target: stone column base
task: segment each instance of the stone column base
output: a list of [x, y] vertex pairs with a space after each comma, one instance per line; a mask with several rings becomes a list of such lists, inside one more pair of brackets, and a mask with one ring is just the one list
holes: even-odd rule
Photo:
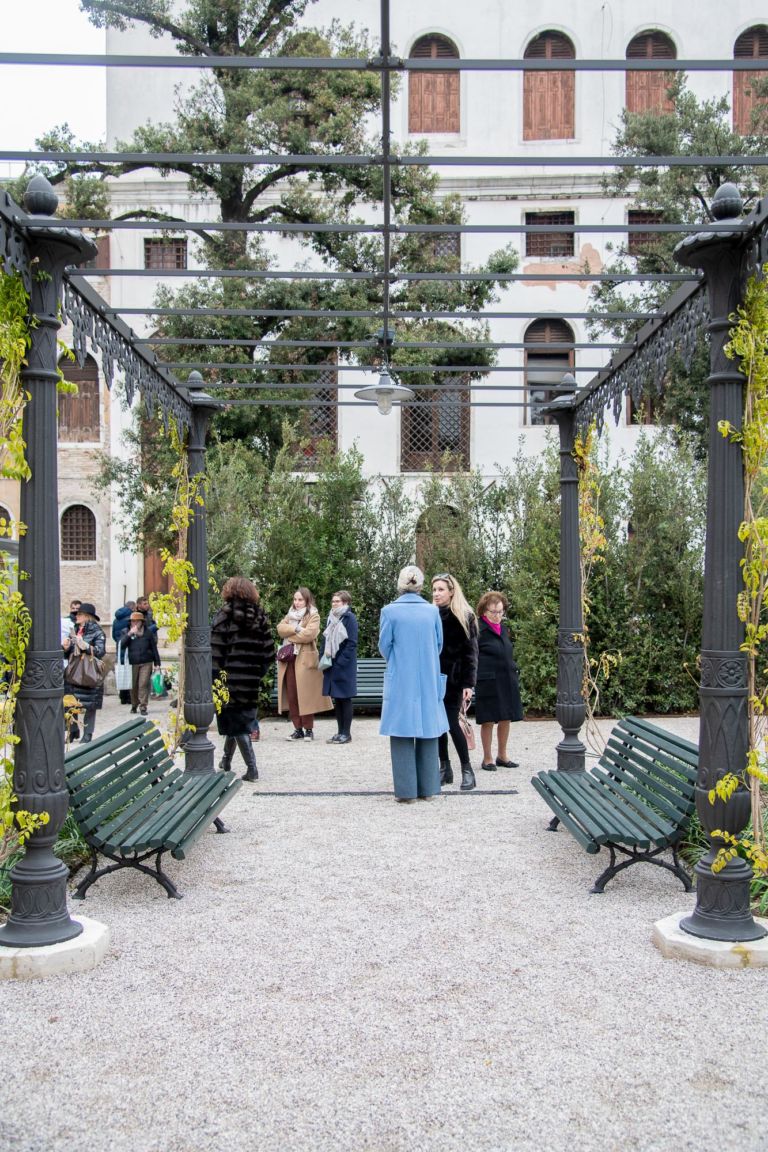
[[13, 979], [34, 979], [57, 975], [84, 972], [97, 966], [105, 957], [110, 942], [110, 932], [106, 925], [83, 916], [73, 915], [72, 919], [82, 924], [83, 932], [73, 939], [52, 945], [26, 948], [15, 948], [0, 946], [0, 980]]
[[[711, 940], [694, 936], [680, 928], [680, 921], [691, 913], [684, 911], [654, 923], [651, 940], [665, 958], [686, 960], [719, 968], [737, 968], [768, 967], [768, 936], [757, 941], [738, 942]], [[755, 922], [768, 929], [768, 920], [755, 918]]]

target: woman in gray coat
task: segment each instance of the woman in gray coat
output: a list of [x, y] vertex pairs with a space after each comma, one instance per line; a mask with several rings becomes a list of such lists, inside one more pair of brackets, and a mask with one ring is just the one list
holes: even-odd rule
[[426, 602], [420, 594], [424, 581], [424, 574], [415, 565], [402, 569], [398, 579], [398, 599], [381, 610], [379, 649], [386, 662], [380, 734], [389, 735], [395, 796], [401, 802], [430, 798], [440, 793], [438, 737], [449, 729], [443, 701], [446, 677], [440, 672], [440, 654], [443, 638], [440, 617], [436, 607]]

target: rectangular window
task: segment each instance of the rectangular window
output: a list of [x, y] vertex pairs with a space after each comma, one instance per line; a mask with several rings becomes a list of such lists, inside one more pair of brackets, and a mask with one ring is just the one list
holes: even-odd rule
[[[555, 232], [530, 232], [525, 234], [525, 257], [569, 258], [573, 256], [575, 251], [575, 233], [571, 231], [559, 231]], [[575, 217], [573, 212], [525, 212], [525, 225], [549, 226], [553, 225], [574, 227]]]
[[144, 239], [144, 265], [146, 269], [165, 270], [187, 269], [187, 238], [176, 238], [174, 239]]
[[[627, 250], [629, 255], [636, 256], [644, 254], [649, 246], [659, 241], [662, 234], [647, 232], [628, 232]], [[659, 224], [663, 222], [661, 213], [647, 210], [628, 210], [628, 224], [632, 225], [653, 224]]]
[[416, 400], [402, 404], [401, 444], [401, 471], [421, 471], [446, 467], [447, 471], [468, 470], [470, 461], [470, 417], [469, 412], [470, 390], [468, 381], [461, 379], [449, 381], [439, 387], [419, 390]]
[[338, 408], [337, 371], [335, 363], [328, 371], [316, 374], [316, 389], [301, 391], [302, 399], [316, 401], [316, 406], [302, 408], [299, 420], [300, 446], [296, 461], [297, 469], [313, 469], [318, 464], [321, 441], [330, 444], [333, 449], [337, 448], [338, 430]]

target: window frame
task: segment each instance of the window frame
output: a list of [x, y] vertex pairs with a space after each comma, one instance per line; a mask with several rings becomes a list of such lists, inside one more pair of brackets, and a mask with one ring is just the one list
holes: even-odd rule
[[[674, 77], [673, 73], [632, 70], [629, 66], [625, 73], [625, 107], [628, 113], [639, 114], [648, 112], [669, 113], [674, 112], [674, 104], [667, 96], [666, 91]], [[669, 34], [658, 29], [645, 29], [630, 40], [625, 51], [625, 58], [629, 61], [633, 59], [677, 59], [677, 47]], [[645, 51], [630, 53], [635, 45], [645, 40]], [[667, 55], [662, 51], [657, 52], [653, 49], [671, 49], [671, 55]], [[654, 37], [658, 42], [653, 45]]]
[[[550, 224], [571, 225], [573, 230], [569, 232], [537, 233], [525, 233], [525, 259], [571, 260], [576, 254], [576, 225], [575, 210], [554, 211], [525, 211], [524, 216], [525, 225]], [[551, 251], [530, 251], [535, 247], [543, 247], [548, 244], [552, 246], [561, 245], [570, 246], [570, 251], [561, 253]], [[568, 217], [571, 219], [554, 219], [560, 217]]]
[[[446, 471], [453, 472], [469, 471], [471, 467], [471, 384], [468, 375], [457, 374], [448, 377], [440, 383], [419, 389], [414, 400], [401, 404], [400, 451], [400, 473], [417, 473], [443, 467], [443, 457], [446, 452], [450, 452], [450, 460]], [[441, 447], [441, 434], [440, 423], [441, 415], [450, 414], [451, 406], [442, 407], [434, 401], [442, 396], [455, 402], [458, 416], [457, 448], [451, 446]], [[431, 443], [423, 448], [413, 445], [413, 438], [422, 434], [430, 437]], [[428, 428], [427, 434], [415, 426], [418, 419]]]
[[[74, 502], [61, 509], [59, 520], [59, 541], [60, 563], [65, 564], [86, 564], [91, 565], [97, 562], [98, 554], [98, 524], [96, 515], [90, 506], [81, 502]], [[89, 514], [90, 518], [88, 522], [89, 529], [88, 536], [92, 530], [92, 540], [93, 544], [92, 555], [65, 556], [65, 540], [64, 531], [66, 518], [70, 517], [73, 511], [83, 510]]]
[[[188, 244], [186, 235], [178, 237], [144, 237], [143, 245], [144, 269], [154, 271], [185, 270], [188, 268]], [[168, 259], [161, 258], [159, 262], [154, 262], [149, 253], [162, 253], [164, 252], [171, 254]]]
[[[522, 138], [524, 142], [555, 140], [569, 141], [576, 138], [576, 75], [574, 71], [551, 71], [541, 72], [527, 70], [523, 72], [522, 127]], [[577, 59], [575, 46], [567, 33], [554, 29], [545, 29], [531, 38], [524, 51], [524, 59]], [[559, 116], [553, 118], [550, 109], [539, 115], [542, 99], [545, 105], [560, 102]], [[566, 46], [571, 50], [556, 54], [553, 49], [557, 41], [561, 41], [560, 47]], [[540, 43], [544, 46], [544, 52], [537, 50]]]
[[[527, 325], [524, 334], [524, 344], [534, 343], [541, 346], [541, 352], [525, 348], [524, 393], [525, 402], [524, 413], [524, 422], [526, 427], [540, 427], [554, 424], [554, 417], [546, 415], [538, 419], [533, 419], [531, 415], [557, 397], [558, 393], [554, 390], [560, 383], [564, 374], [573, 370], [575, 363], [575, 349], [572, 347], [566, 352], [559, 349], [548, 354], [546, 350], [548, 345], [575, 344], [575, 332], [565, 320], [550, 318], [540, 318]], [[530, 374], [537, 371], [553, 376], [551, 381], [541, 381], [535, 388], [543, 393], [541, 400], [533, 404], [531, 400]], [[549, 339], [531, 339], [533, 329], [544, 326], [544, 332], [551, 325], [562, 326], [562, 331]], [[532, 360], [538, 363], [539, 367], [532, 367]]]
[[[407, 130], [409, 135], [456, 136], [461, 134], [461, 71], [430, 71], [426, 72], [408, 71]], [[418, 37], [414, 42], [409, 53], [409, 59], [461, 59], [457, 44], [449, 37], [441, 33], [431, 32]], [[424, 127], [429, 118], [424, 107], [426, 99], [436, 100], [439, 96], [438, 88], [445, 85], [445, 126]], [[416, 52], [419, 46], [430, 43], [430, 54]], [[438, 49], [447, 45], [451, 50], [440, 54]], [[432, 117], [437, 122], [437, 115], [433, 111]]]

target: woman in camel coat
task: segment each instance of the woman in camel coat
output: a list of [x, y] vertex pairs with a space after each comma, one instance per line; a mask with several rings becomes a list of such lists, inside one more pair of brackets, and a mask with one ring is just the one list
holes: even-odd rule
[[311, 593], [306, 587], [299, 587], [294, 594], [292, 608], [277, 625], [277, 632], [284, 645], [292, 643], [294, 659], [288, 661], [278, 660], [278, 712], [288, 711], [294, 727], [289, 740], [314, 739], [314, 713], [333, 710], [332, 699], [323, 695], [323, 675], [318, 666], [318, 650], [316, 641], [320, 631], [321, 621]]

